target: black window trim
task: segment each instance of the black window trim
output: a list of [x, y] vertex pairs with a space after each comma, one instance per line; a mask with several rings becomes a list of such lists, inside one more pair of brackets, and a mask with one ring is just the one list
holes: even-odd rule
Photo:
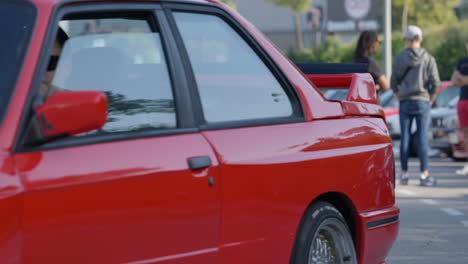
[[[194, 107], [195, 117], [200, 130], [211, 130], [244, 127], [270, 125], [279, 124], [304, 122], [305, 118], [302, 103], [294, 87], [273, 60], [263, 48], [247, 30], [235, 19], [231, 15], [221, 8], [212, 4], [194, 4], [172, 3], [163, 3], [162, 6], [168, 18], [176, 39], [180, 54], [184, 62], [185, 70], [188, 74], [186, 76], [190, 85], [192, 104]], [[247, 43], [260, 58], [267, 68], [269, 69], [286, 93], [291, 103], [293, 112], [291, 116], [287, 117], [278, 117], [219, 122], [208, 122], [204, 119], [201, 101], [187, 49], [186, 49], [181, 35], [179, 31], [172, 13], [178, 11], [183, 12], [214, 15], [219, 17], [235, 30]]]
[[[31, 152], [93, 144], [151, 137], [183, 134], [200, 132], [195, 126], [191, 105], [191, 102], [186, 102], [184, 94], [187, 94], [187, 85], [183, 77], [183, 72], [177, 69], [182, 68], [179, 54], [173, 40], [173, 37], [165, 16], [162, 16], [161, 4], [157, 3], [99, 3], [85, 4], [74, 6], [67, 6], [68, 3], [81, 1], [66, 1], [55, 7], [52, 13], [52, 19], [49, 20], [48, 28], [41, 52], [38, 64], [35, 71], [33, 80], [23, 112], [19, 131], [16, 136], [12, 153]], [[88, 137], [70, 137], [49, 142], [43, 144], [38, 146], [23, 146], [23, 140], [29, 123], [33, 115], [33, 106], [37, 104], [37, 97], [41, 81], [46, 69], [47, 57], [50, 53], [58, 30], [56, 26], [60, 20], [70, 14], [90, 12], [95, 13], [102, 13], [107, 11], [112, 13], [123, 12], [146, 13], [151, 16], [150, 25], [157, 22], [161, 33], [162, 46], [164, 51], [175, 102], [178, 127], [174, 129], [153, 129], [131, 132], [110, 133], [105, 135], [95, 135]]]
[[34, 152], [73, 147], [85, 145], [102, 144], [117, 141], [131, 140], [135, 140], [153, 137], [170, 136], [195, 133], [200, 131], [196, 128], [179, 128], [175, 129], [167, 129], [155, 131], [153, 130], [146, 130], [134, 132], [112, 133], [105, 135], [99, 135], [87, 137], [72, 137], [66, 138], [59, 140], [52, 141], [42, 145], [36, 146], [32, 146], [18, 152], [26, 152]]
[[25, 47], [24, 52], [21, 63], [19, 65], [19, 70], [16, 79], [13, 84], [13, 86], [9, 92], [8, 97], [6, 101], [6, 105], [4, 105], [0, 111], [0, 127], [4, 125], [5, 117], [11, 105], [11, 101], [16, 90], [22, 72], [30, 49], [34, 32], [37, 24], [38, 16], [38, 10], [37, 6], [33, 3], [28, 1], [19, 1], [9, 0], [4, 3], [19, 3], [23, 4], [25, 3], [34, 9], [35, 14], [33, 24], [32, 22], [29, 34], [27, 39], [27, 43]]

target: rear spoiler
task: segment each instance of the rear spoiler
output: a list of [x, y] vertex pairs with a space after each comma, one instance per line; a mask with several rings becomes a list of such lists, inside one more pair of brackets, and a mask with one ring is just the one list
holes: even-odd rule
[[367, 70], [369, 64], [363, 63], [296, 63], [296, 65], [305, 75], [305, 76], [319, 88], [336, 88], [349, 89], [346, 101], [350, 101], [373, 104], [377, 104], [375, 84], [371, 76]]
[[354, 63], [296, 63], [297, 67], [303, 72], [308, 79], [319, 88], [336, 88], [349, 89], [346, 100], [339, 101], [346, 116], [365, 115], [370, 115], [384, 117], [384, 113], [382, 107], [377, 104], [376, 90], [374, 80], [367, 70], [368, 64]]
[[306, 75], [313, 74], [311, 75], [322, 74], [340, 74], [361, 73], [368, 73], [368, 63], [295, 63], [298, 68]]

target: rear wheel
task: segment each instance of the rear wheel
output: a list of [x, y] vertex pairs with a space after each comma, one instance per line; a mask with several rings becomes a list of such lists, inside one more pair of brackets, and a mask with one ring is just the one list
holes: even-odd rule
[[454, 160], [456, 162], [466, 162], [467, 160], [467, 158], [460, 158], [452, 156], [451, 155], [452, 160]]
[[337, 209], [327, 202], [320, 201], [313, 204], [307, 211], [301, 224], [296, 241], [291, 263], [294, 264], [357, 264], [357, 259], [353, 240], [349, 229], [342, 215]]

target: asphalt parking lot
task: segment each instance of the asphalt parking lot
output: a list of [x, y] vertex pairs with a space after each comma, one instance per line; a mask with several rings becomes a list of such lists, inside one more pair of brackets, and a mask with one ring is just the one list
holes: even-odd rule
[[[410, 181], [408, 186], [396, 186], [397, 204], [401, 208], [400, 220], [400, 232], [397, 240], [393, 247], [387, 263], [396, 264], [463, 264], [468, 263], [468, 175], [458, 175], [454, 172], [465, 163], [455, 162], [434, 152], [430, 160], [430, 174], [438, 178], [438, 185], [434, 187], [419, 187], [419, 159], [411, 158], [409, 163]], [[395, 142], [395, 147], [397, 175], [399, 175], [400, 167], [397, 148], [400, 142]]]

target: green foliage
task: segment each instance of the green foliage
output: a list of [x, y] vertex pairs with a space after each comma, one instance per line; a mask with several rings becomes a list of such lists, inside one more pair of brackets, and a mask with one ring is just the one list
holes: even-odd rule
[[440, 75], [442, 80], [449, 80], [454, 69], [459, 59], [463, 56], [467, 56], [467, 50], [465, 46], [465, 40], [467, 35], [463, 36], [460, 30], [455, 27], [450, 27], [443, 35], [435, 36], [434, 35], [434, 39], [438, 38], [444, 41], [439, 41], [439, 45], [429, 51], [433, 54], [437, 62]]
[[453, 8], [458, 2], [458, 0], [420, 0], [414, 1], [414, 0], [410, 2], [414, 4], [409, 8], [409, 22], [415, 21], [413, 23], [423, 27], [427, 27], [427, 26], [443, 24], [452, 23], [456, 21], [455, 13]]
[[291, 50], [287, 53], [290, 59], [295, 62], [319, 62], [336, 63], [340, 63], [351, 62], [354, 50], [354, 45], [340, 45], [338, 39], [329, 36], [323, 45], [307, 50], [301, 51], [297, 51]]
[[311, 0], [267, 0], [267, 1], [279, 6], [281, 6], [289, 8], [297, 12], [304, 12], [308, 10], [310, 8], [311, 4]]
[[[453, 7], [458, 4], [458, 0], [408, 0], [408, 25], [417, 25], [421, 27], [428, 27], [436, 25], [451, 23], [456, 21], [456, 16]], [[401, 29], [403, 8], [405, 0], [392, 0], [392, 26], [396, 29]]]
[[219, 0], [222, 2], [228, 5], [233, 8], [236, 8], [235, 0]]
[[[449, 80], [458, 60], [463, 56], [468, 56], [468, 51], [464, 44], [468, 42], [468, 31], [464, 30], [468, 27], [468, 21], [450, 26], [434, 27], [425, 31], [423, 47], [428, 50], [428, 52], [434, 56], [438, 65], [441, 80]], [[314, 62], [337, 63], [344, 63], [351, 62], [356, 44], [357, 43], [347, 44], [341, 44], [336, 38], [329, 38], [323, 45], [302, 51], [302, 52], [291, 50], [287, 53], [290, 59], [295, 62]], [[392, 53], [394, 57], [405, 48], [401, 32], [394, 32], [392, 40]], [[383, 55], [382, 52], [374, 57], [383, 64]]]

